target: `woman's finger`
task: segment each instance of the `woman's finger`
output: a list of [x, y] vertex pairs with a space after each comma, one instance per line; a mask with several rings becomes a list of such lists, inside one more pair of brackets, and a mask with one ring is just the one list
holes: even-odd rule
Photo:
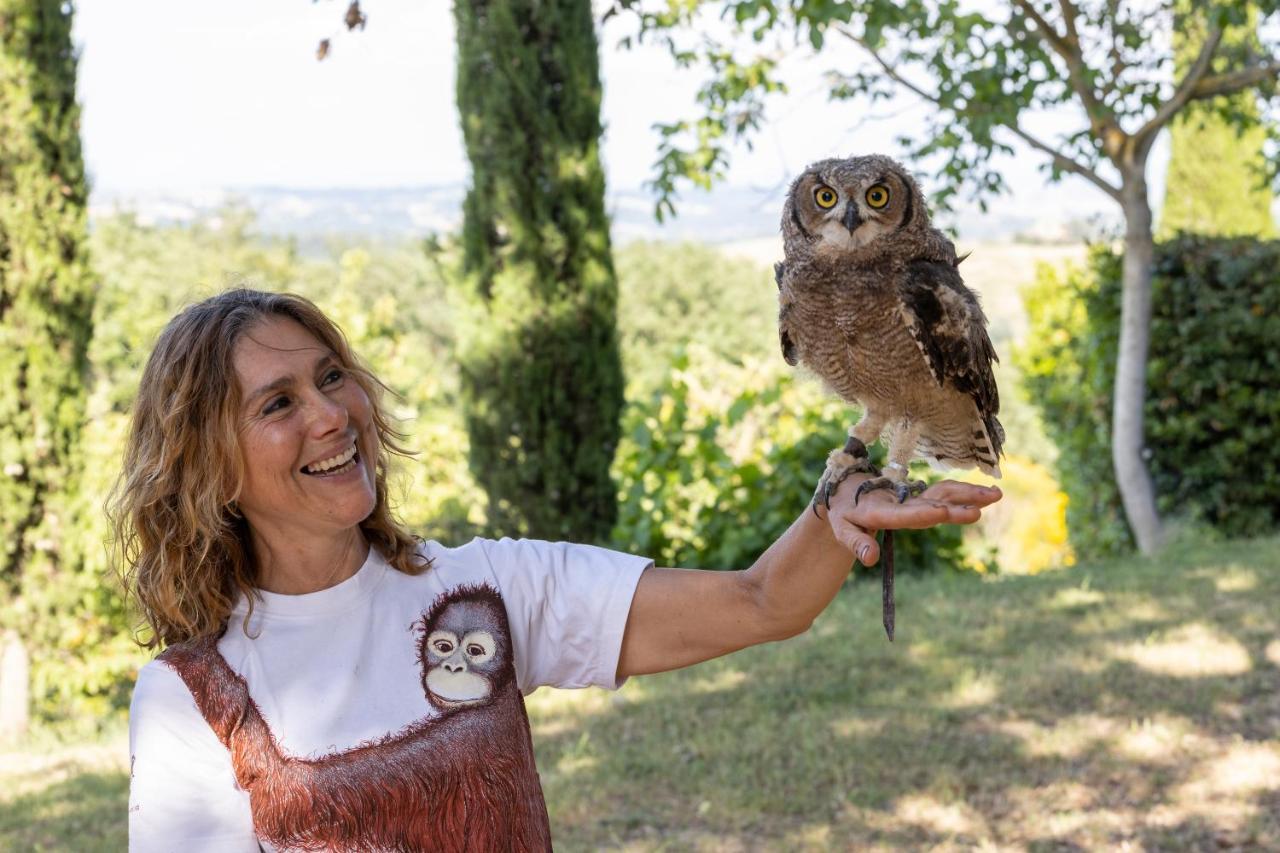
[[1002, 498], [1002, 492], [996, 487], [987, 487], [950, 480], [943, 480], [928, 487], [920, 497], [922, 498], [954, 504], [986, 506]]
[[874, 536], [856, 524], [837, 514], [832, 514], [832, 530], [838, 541], [843, 545], [865, 566], [875, 565], [879, 558], [879, 547]]
[[891, 500], [870, 500], [861, 503], [849, 513], [849, 521], [868, 529], [921, 529], [945, 523], [971, 523], [980, 517], [980, 509], [972, 506], [957, 506], [945, 503], [928, 502], [917, 500], [899, 504]]

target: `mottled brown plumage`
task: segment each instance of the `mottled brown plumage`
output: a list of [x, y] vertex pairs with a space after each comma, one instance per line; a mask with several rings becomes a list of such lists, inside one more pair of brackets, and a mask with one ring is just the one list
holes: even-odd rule
[[780, 341], [787, 362], [807, 365], [844, 399], [863, 408], [864, 416], [849, 434], [869, 445], [888, 430], [888, 477], [904, 482], [908, 460], [922, 457], [939, 468], [977, 468], [998, 478], [1003, 432], [997, 417], [999, 397], [991, 366], [997, 358], [985, 328], [986, 320], [975, 294], [962, 284], [954, 245], [931, 225], [923, 196], [906, 170], [889, 158], [876, 155], [816, 162], [794, 181], [782, 214], [785, 260], [778, 268]]
[[[813, 501], [825, 504], [840, 481], [857, 470], [880, 475], [859, 485], [855, 500], [868, 490], [890, 488], [901, 501], [925, 488], [907, 478], [907, 466], [912, 458], [924, 458], [937, 468], [977, 468], [997, 478], [1004, 433], [998, 420], [999, 396], [992, 369], [996, 357], [977, 296], [963, 284], [953, 243], [931, 226], [923, 195], [908, 172], [891, 158], [873, 155], [817, 162], [793, 182], [782, 214], [785, 260], [776, 267], [780, 306], [779, 331], [783, 356], [792, 366], [803, 362], [844, 399], [863, 408], [863, 417], [849, 429], [849, 443], [831, 453]], [[894, 635], [892, 539], [886, 530], [883, 549], [884, 625], [891, 641]], [[865, 449], [888, 431], [888, 463], [880, 473], [871, 466]]]

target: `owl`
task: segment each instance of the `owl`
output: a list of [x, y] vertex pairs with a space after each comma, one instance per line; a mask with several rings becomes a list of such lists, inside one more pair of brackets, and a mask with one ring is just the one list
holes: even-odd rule
[[[846, 447], [832, 451], [813, 503], [827, 503], [839, 482], [856, 470], [876, 475], [859, 486], [854, 500], [872, 489], [891, 489], [900, 502], [924, 490], [924, 484], [907, 478], [907, 463], [919, 457], [940, 468], [976, 468], [998, 479], [1004, 432], [998, 420], [999, 397], [991, 366], [997, 359], [977, 296], [963, 284], [953, 243], [931, 225], [923, 195], [908, 171], [889, 157], [874, 155], [814, 162], [793, 182], [783, 209], [784, 261], [776, 266], [779, 295], [779, 331], [782, 353], [789, 365], [805, 364], [842, 398], [862, 408], [862, 418], [850, 428]], [[887, 465], [879, 472], [872, 467], [865, 448], [883, 434], [887, 436]]]

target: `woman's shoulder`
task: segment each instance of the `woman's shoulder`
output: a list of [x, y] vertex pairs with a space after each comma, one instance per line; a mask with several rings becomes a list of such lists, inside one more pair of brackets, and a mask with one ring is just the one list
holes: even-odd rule
[[167, 655], [167, 651], [139, 668], [131, 698], [130, 715], [131, 729], [143, 723], [158, 720], [172, 720], [186, 715], [188, 711], [194, 712], [193, 694]]

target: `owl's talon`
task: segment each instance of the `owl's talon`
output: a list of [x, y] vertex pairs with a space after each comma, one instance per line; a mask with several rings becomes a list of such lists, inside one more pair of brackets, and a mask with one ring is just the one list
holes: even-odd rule
[[917, 496], [924, 492], [927, 487], [927, 482], [912, 480], [899, 480], [889, 477], [882, 476], [875, 479], [871, 479], [860, 483], [854, 497], [855, 506], [865, 493], [882, 489], [892, 490], [899, 504], [905, 502], [908, 498]]
[[834, 450], [829, 454], [826, 467], [811, 501], [811, 506], [816, 516], [819, 503], [830, 511], [830, 500], [837, 490], [841, 482], [853, 473], [867, 473], [877, 477], [880, 472], [871, 462], [865, 444], [858, 439], [850, 436], [843, 448]]
[[898, 484], [895, 488], [895, 494], [899, 503], [904, 503], [909, 497], [916, 497], [922, 494], [927, 488], [928, 484], [922, 481], [914, 480], [907, 480]]

